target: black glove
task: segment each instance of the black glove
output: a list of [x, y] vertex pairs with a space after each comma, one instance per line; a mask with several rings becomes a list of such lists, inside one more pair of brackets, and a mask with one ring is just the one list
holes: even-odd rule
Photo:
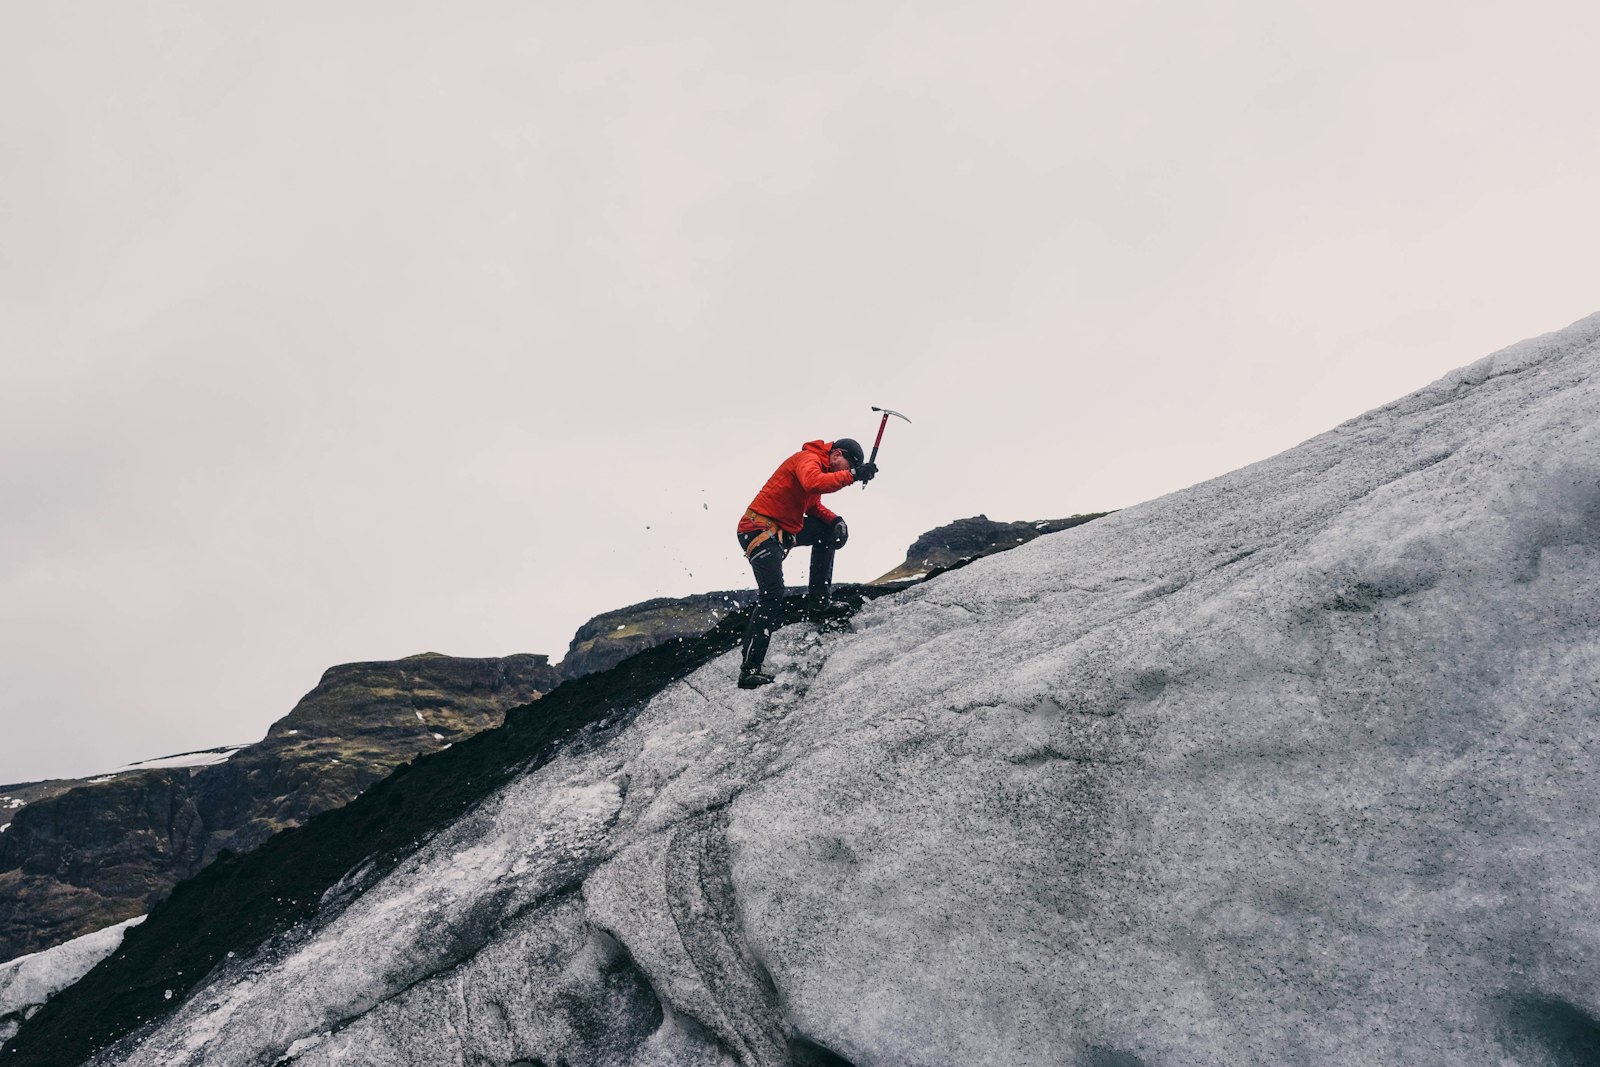
[[843, 547], [848, 539], [848, 527], [843, 517], [836, 519], [831, 529], [827, 543], [827, 547], [837, 550]]
[[869, 482], [876, 476], [878, 469], [875, 463], [869, 462], [865, 462], [854, 467], [852, 472], [856, 483], [864, 483]]

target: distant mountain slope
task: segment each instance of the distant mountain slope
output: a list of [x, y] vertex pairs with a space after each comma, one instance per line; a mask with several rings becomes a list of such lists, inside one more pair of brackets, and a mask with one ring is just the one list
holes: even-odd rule
[[774, 636], [775, 686], [749, 693], [734, 687], [737, 616], [703, 639], [671, 642], [559, 689], [539, 709], [394, 775], [351, 804], [210, 869], [175, 893], [105, 962], [22, 1025], [13, 1064], [69, 1063], [121, 1032], [92, 1062], [140, 1067], [477, 1063], [947, 1065], [1585, 1064], [1600, 1056], [1600, 717], [1600, 316], [1485, 359], [1279, 456], [913, 586], [865, 606], [842, 633], [793, 624]]
[[246, 852], [277, 831], [347, 802], [401, 763], [499, 724], [507, 708], [528, 703], [560, 682], [544, 656], [465, 659], [428, 654], [400, 660], [337, 666], [255, 745], [245, 747], [221, 763], [195, 753], [175, 766], [140, 766], [77, 783], [52, 782], [0, 790], [21, 801], [0, 841], [0, 961], [44, 949], [140, 914], [226, 849]]

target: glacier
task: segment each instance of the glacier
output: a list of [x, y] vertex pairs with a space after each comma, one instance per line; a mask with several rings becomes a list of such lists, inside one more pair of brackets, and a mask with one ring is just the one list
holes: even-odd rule
[[769, 659], [780, 683], [751, 693], [735, 688], [736, 651], [662, 690], [622, 729], [577, 745], [503, 787], [382, 876], [355, 870], [325, 900], [324, 917], [220, 966], [169, 1015], [95, 1057], [102, 1065], [875, 1065], [1574, 1064], [1600, 1057], [1600, 765], [1600, 314], [1490, 356], [1269, 460], [950, 572], [864, 607], [841, 633], [796, 624], [777, 633]]

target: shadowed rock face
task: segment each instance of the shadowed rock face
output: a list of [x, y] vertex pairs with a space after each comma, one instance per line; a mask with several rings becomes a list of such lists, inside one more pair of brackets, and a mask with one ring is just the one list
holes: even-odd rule
[[659, 598], [604, 613], [591, 619], [578, 629], [559, 668], [564, 681], [609, 669], [632, 655], [675, 638], [697, 637], [708, 632], [730, 614], [746, 607], [754, 600], [754, 589], [710, 593], [681, 598]]
[[876, 584], [919, 578], [933, 571], [949, 568], [959, 563], [1015, 548], [1045, 534], [1060, 532], [1101, 517], [1107, 513], [1091, 513], [1063, 519], [1009, 522], [996, 522], [983, 515], [962, 519], [922, 534], [908, 549], [905, 561], [898, 567], [875, 580]]
[[209, 831], [205, 861], [224, 848], [241, 851], [253, 848], [277, 830], [303, 822], [311, 814], [344, 804], [401, 763], [501, 724], [508, 709], [533, 701], [560, 683], [545, 655], [522, 654], [499, 658], [461, 658], [427, 654], [395, 661], [348, 664], [328, 669], [317, 687], [271, 728], [263, 742], [194, 777]]
[[399, 764], [499, 724], [508, 708], [530, 702], [559, 683], [545, 656], [466, 659], [428, 654], [396, 661], [335, 666], [261, 742], [241, 750], [225, 763], [193, 768], [134, 770], [79, 783], [46, 783], [3, 791], [28, 802], [8, 817], [12, 824], [0, 838], [0, 961], [46, 948], [143, 913], [224, 850], [248, 851], [279, 830], [346, 803]]
[[111, 780], [72, 788], [21, 809], [10, 829], [0, 839], [0, 957], [6, 960], [54, 946], [142, 913], [178, 880], [192, 873], [195, 861], [204, 849], [205, 831], [194, 802], [188, 769], [131, 772]]

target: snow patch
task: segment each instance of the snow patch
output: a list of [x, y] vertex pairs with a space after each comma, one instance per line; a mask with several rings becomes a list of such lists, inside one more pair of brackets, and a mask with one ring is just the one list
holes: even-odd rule
[[210, 766], [224, 763], [248, 745], [238, 745], [179, 754], [130, 764], [116, 770], [113, 775], [136, 770], [159, 769], [167, 769]]
[[[143, 915], [88, 934], [41, 952], [18, 957], [0, 966], [0, 1017], [27, 1018], [55, 994], [73, 984], [120, 945], [128, 929], [144, 921]], [[0, 1031], [0, 1048], [15, 1032], [14, 1026], [9, 1034]]]

